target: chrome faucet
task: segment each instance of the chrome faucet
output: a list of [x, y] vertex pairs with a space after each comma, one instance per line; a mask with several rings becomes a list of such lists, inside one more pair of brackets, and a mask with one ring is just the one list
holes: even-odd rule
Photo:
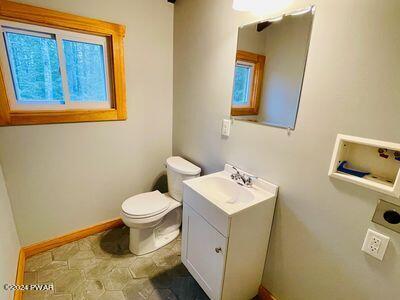
[[232, 167], [236, 172], [232, 174], [231, 175], [231, 179], [236, 180], [234, 181], [240, 185], [248, 187], [252, 187], [253, 183], [253, 180], [257, 178], [258, 177], [247, 175], [249, 174], [241, 173], [236, 167], [232, 166]]

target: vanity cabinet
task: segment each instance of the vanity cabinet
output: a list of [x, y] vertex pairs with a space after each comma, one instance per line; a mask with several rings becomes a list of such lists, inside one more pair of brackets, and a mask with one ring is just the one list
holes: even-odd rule
[[[183, 197], [182, 242], [181, 260], [191, 274], [209, 297], [213, 300], [244, 300], [251, 299], [257, 295], [261, 282], [269, 240], [275, 205], [277, 190], [276, 186], [271, 185], [270, 192], [260, 192], [259, 188], [254, 188], [254, 202], [242, 203], [218, 202], [223, 196], [213, 199], [212, 195], [207, 196], [202, 190], [211, 191], [207, 188], [209, 181], [205, 176], [184, 182]], [[220, 182], [219, 179], [212, 178], [213, 182]], [[229, 174], [222, 174], [229, 179]]]
[[225, 265], [227, 244], [228, 239], [221, 234], [202, 217], [197, 213], [188, 205], [184, 205], [183, 226], [183, 240], [185, 244], [182, 253], [182, 258], [186, 266], [206, 292], [209, 295], [215, 295], [211, 298], [219, 299], [222, 288], [222, 283]]

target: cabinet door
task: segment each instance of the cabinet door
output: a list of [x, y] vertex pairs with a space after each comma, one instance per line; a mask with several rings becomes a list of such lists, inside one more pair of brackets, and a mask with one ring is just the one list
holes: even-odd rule
[[222, 285], [224, 273], [225, 262], [227, 243], [227, 239], [213, 227], [202, 217], [198, 214], [189, 206], [184, 204], [183, 213], [182, 246], [182, 261], [192, 275], [210, 298], [216, 300], [221, 298]]

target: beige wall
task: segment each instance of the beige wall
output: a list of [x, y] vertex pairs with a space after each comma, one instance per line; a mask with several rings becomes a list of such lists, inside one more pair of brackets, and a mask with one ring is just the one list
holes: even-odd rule
[[309, 46], [309, 40], [312, 23], [313, 15], [310, 13], [303, 15], [286, 17], [277, 24], [273, 24], [265, 29], [265, 48], [264, 52], [267, 58], [265, 68], [259, 115], [258, 116], [258, 121], [280, 126], [285, 127], [293, 128], [295, 124], [299, 98], [303, 80], [304, 68], [307, 57], [307, 53]]
[[265, 55], [266, 45], [266, 36], [265, 31], [261, 32], [257, 32], [257, 23], [253, 24], [250, 24], [239, 29], [238, 37], [237, 42], [237, 50], [247, 51], [250, 52], [262, 55]]
[[7, 283], [13, 284], [15, 280], [16, 270], [18, 259], [20, 245], [15, 226], [12, 212], [6, 187], [1, 167], [0, 165], [0, 267], [0, 283], [1, 287], [0, 296], [1, 299], [11, 299], [11, 294], [3, 289], [3, 285]]
[[[400, 142], [398, 127], [400, 111], [400, 26], [400, 1], [388, 0], [378, 4], [373, 0], [353, 0], [349, 1], [317, 0], [311, 45], [296, 129], [290, 136], [282, 129], [235, 121], [228, 139], [220, 138], [221, 119], [229, 117], [238, 25], [256, 20], [252, 15], [231, 11], [232, 0], [188, 0], [178, 1], [175, 7], [174, 36], [174, 124], [173, 137], [174, 153], [184, 155], [200, 165], [207, 173], [220, 170], [227, 161], [280, 185], [280, 193], [263, 282], [280, 300], [291, 299], [352, 299], [397, 299], [400, 293], [400, 235], [370, 222], [379, 197], [400, 204], [399, 201], [350, 184], [329, 179], [327, 174], [336, 134], [343, 133], [391, 141]], [[383, 263], [360, 251], [367, 228], [374, 228], [392, 238]], [[290, 9], [305, 7], [309, 2], [296, 0]]]
[[24, 245], [39, 241], [99, 222], [119, 215], [120, 205], [125, 198], [134, 194], [149, 190], [156, 176], [163, 171], [163, 163], [172, 152], [172, 97], [173, 5], [161, 0], [120, 0], [116, 1], [96, 0], [51, 0], [27, 0], [22, 2], [127, 25], [125, 47], [128, 120], [124, 122], [107, 122], [10, 127], [0, 128], [0, 159], [2, 163], [19, 235]]

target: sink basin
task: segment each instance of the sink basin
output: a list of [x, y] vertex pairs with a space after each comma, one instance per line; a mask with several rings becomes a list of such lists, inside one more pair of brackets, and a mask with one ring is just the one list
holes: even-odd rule
[[204, 179], [199, 181], [196, 187], [200, 190], [202, 194], [208, 198], [214, 198], [218, 201], [225, 202], [225, 203], [234, 204], [238, 202], [244, 202], [242, 203], [250, 202], [254, 200], [254, 196], [249, 190], [249, 188], [241, 186], [232, 180], [226, 178], [214, 176], [210, 176], [208, 177], [204, 177]]
[[[209, 202], [221, 210], [229, 216], [239, 212], [242, 210], [266, 200], [276, 198], [278, 187], [262, 179], [258, 178], [253, 181], [253, 185], [249, 187], [241, 185], [236, 182], [229, 176], [236, 171], [227, 163], [223, 171], [200, 177], [184, 181], [184, 195], [187, 195], [186, 200], [192, 202], [192, 205], [200, 205], [198, 202], [202, 201]], [[201, 197], [190, 196], [188, 195], [195, 193]], [[249, 174], [240, 170], [241, 173]], [[193, 203], [194, 200], [198, 203]]]

